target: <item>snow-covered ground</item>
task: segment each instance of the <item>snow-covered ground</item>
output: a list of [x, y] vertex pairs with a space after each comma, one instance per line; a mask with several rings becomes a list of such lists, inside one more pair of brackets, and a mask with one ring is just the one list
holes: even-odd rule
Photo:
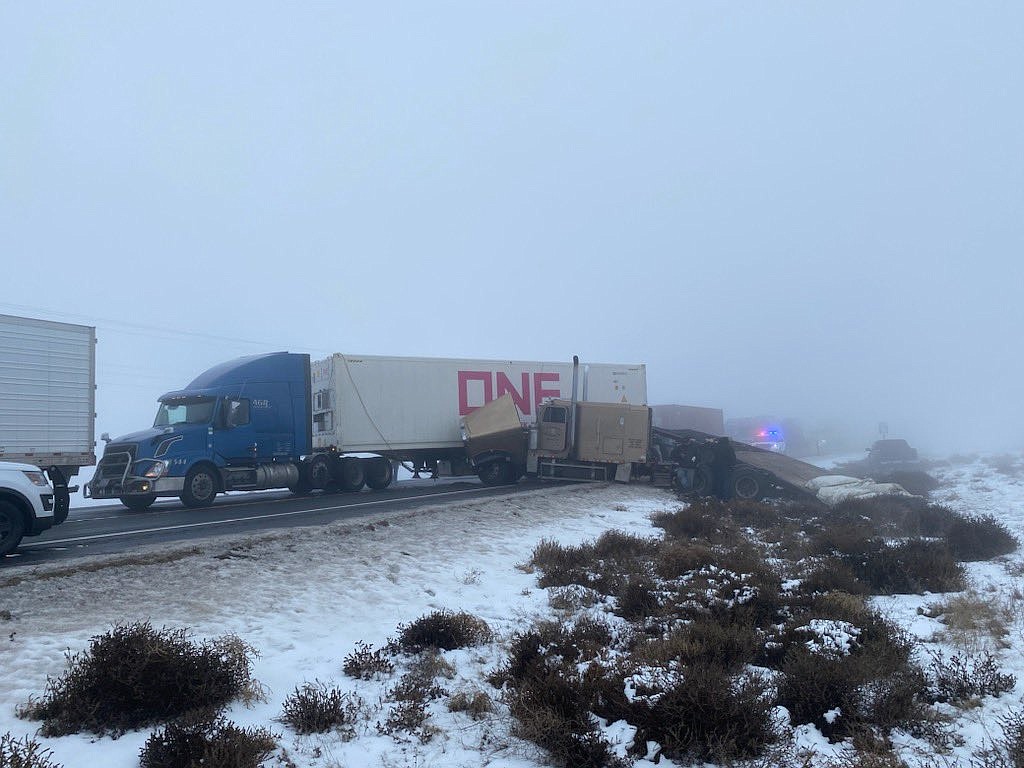
[[[346, 742], [335, 736], [296, 736], [277, 720], [284, 698], [300, 684], [316, 680], [356, 692], [372, 705], [380, 701], [382, 683], [351, 680], [342, 673], [343, 658], [361, 641], [380, 647], [396, 628], [440, 607], [467, 611], [485, 619], [497, 635], [487, 646], [447, 654], [458, 674], [444, 685], [452, 692], [486, 688], [482, 677], [501, 661], [505, 641], [535, 618], [553, 616], [545, 590], [537, 588], [535, 576], [519, 568], [543, 537], [570, 544], [592, 539], [611, 527], [652, 536], [660, 533], [647, 518], [652, 511], [677, 508], [678, 502], [667, 491], [640, 486], [601, 486], [550, 489], [480, 502], [462, 503], [244, 539], [224, 537], [182, 547], [180, 560], [97, 568], [103, 561], [80, 561], [83, 568], [65, 574], [66, 565], [0, 571], [0, 585], [22, 576], [27, 579], [1, 587], [0, 640], [0, 733], [33, 734], [38, 724], [17, 719], [14, 708], [43, 692], [46, 677], [63, 671], [66, 650], [78, 651], [114, 624], [147, 619], [157, 626], [188, 627], [200, 638], [234, 632], [260, 651], [253, 674], [267, 689], [266, 703], [231, 707], [227, 716], [242, 725], [264, 725], [282, 736], [280, 743], [297, 766], [537, 766], [545, 763], [535, 748], [508, 735], [508, 718], [500, 714], [475, 722], [463, 713], [449, 713], [443, 699], [431, 706], [431, 722], [439, 731], [427, 744], [380, 735], [372, 719], [355, 740]], [[1019, 551], [1003, 561], [968, 565], [975, 591], [1010, 608], [1011, 630], [998, 654], [1004, 668], [1021, 680], [1014, 692], [959, 714], [958, 727], [966, 742], [947, 756], [950, 764], [970, 765], [971, 751], [983, 744], [1000, 712], [1019, 707], [1024, 675], [1024, 627], [1019, 579], [1024, 559]], [[1022, 461], [1018, 455], [1008, 464], [980, 459], [935, 470], [947, 483], [935, 493], [937, 500], [969, 513], [995, 515], [1020, 537], [1024, 537], [1024, 472], [1012, 474]], [[101, 765], [113, 768], [137, 766], [139, 751], [150, 730], [111, 739], [81, 735], [44, 739], [56, 760], [69, 767]], [[939, 595], [878, 598], [875, 604], [924, 640], [931, 641], [942, 625], [917, 611], [940, 599]], [[834, 751], [813, 728], [801, 728], [798, 742], [819, 752], [819, 761]], [[905, 759], [914, 765], [917, 743], [908, 737], [897, 740]], [[628, 741], [629, 728], [608, 730]]]

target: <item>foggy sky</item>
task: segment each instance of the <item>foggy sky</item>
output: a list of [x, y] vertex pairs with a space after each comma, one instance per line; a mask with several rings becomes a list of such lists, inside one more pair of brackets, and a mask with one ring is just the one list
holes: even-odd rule
[[723, 407], [728, 417], [764, 414], [841, 423], [870, 441], [880, 420], [925, 450], [1003, 449], [1024, 444], [1021, 355], [1024, 205], [1024, 5], [1016, 2], [732, 3], [444, 3], [372, 4], [1, 4], [0, 22], [0, 312], [97, 325], [99, 431], [123, 432], [149, 425], [158, 397], [223, 359], [261, 351], [332, 352], [647, 363], [650, 400]]

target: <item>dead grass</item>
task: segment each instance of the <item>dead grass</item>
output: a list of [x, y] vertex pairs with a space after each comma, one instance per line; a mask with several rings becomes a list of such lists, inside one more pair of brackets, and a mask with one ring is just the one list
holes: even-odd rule
[[449, 712], [465, 712], [472, 720], [479, 720], [494, 712], [494, 705], [490, 696], [484, 692], [476, 689], [467, 691], [459, 691], [449, 699], [447, 704]]
[[939, 638], [963, 650], [975, 650], [989, 647], [1002, 648], [1009, 647], [1006, 641], [1013, 618], [1012, 611], [1005, 602], [992, 596], [981, 596], [973, 591], [953, 595], [939, 602], [930, 604], [924, 613], [939, 620], [944, 626]]

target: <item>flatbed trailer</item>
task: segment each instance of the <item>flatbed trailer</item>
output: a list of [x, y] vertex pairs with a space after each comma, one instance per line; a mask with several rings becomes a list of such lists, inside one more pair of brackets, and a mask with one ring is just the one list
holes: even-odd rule
[[661, 461], [671, 462], [676, 466], [675, 485], [681, 492], [697, 495], [715, 495], [728, 498], [756, 499], [774, 496], [794, 496], [805, 500], [817, 502], [816, 493], [806, 485], [815, 478], [830, 475], [829, 471], [776, 452], [697, 430], [675, 430], [652, 428], [652, 440], [658, 447]]
[[802, 493], [810, 493], [807, 488], [807, 483], [816, 478], [832, 474], [832, 472], [777, 452], [734, 441], [734, 446], [738, 462], [771, 473], [777, 483], [792, 491]]

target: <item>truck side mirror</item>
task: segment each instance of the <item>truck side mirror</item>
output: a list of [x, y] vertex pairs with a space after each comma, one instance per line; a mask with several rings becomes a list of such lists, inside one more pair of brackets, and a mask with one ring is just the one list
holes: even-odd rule
[[100, 437], [106, 443], [107, 443], [111, 442], [111, 438], [108, 432], [103, 432]]

